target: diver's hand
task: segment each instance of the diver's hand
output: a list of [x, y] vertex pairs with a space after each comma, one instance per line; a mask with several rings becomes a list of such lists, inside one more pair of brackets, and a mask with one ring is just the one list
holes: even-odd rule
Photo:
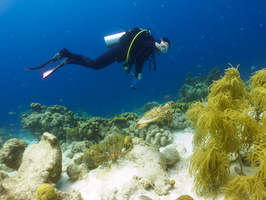
[[132, 89], [134, 89], [135, 91], [136, 87], [136, 84], [139, 80], [135, 78], [133, 79], [135, 80], [133, 80], [131, 85], [130, 85]]
[[133, 80], [131, 85], [130, 85], [132, 89], [136, 90], [134, 89], [136, 89], [136, 85], [139, 80], [141, 80], [142, 77], [140, 73], [139, 74], [135, 73], [135, 74], [131, 72], [132, 77], [133, 75], [134, 80]]
[[135, 79], [141, 80], [142, 76], [141, 73], [136, 73], [130, 72], [131, 76]]

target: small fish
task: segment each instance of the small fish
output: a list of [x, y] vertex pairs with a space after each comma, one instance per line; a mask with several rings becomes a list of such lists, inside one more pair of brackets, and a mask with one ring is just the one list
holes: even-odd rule
[[255, 67], [254, 65], [250, 67], [250, 70], [253, 71], [256, 69], [256, 65]]
[[7, 113], [11, 115], [16, 114], [16, 112], [10, 111]]
[[163, 97], [166, 99], [168, 99], [172, 96], [168, 94]]

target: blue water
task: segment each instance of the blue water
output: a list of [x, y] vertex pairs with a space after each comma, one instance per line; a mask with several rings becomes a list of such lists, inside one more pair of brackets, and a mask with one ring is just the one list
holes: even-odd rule
[[[154, 0], [150, 1], [136, 0], [115, 0], [111, 1], [101, 0], [94, 1], [78, 0], [0, 0], [0, 6], [0, 93], [0, 128], [19, 128], [20, 120], [19, 114], [29, 109], [30, 103], [37, 102], [47, 105], [59, 104], [65, 106], [74, 111], [81, 109], [93, 116], [107, 116], [129, 111], [141, 107], [148, 101], [156, 101], [161, 102], [178, 99], [178, 91], [184, 82], [186, 73], [190, 72], [194, 75], [206, 73], [216, 66], [222, 70], [228, 67], [228, 61], [234, 65], [241, 64], [239, 69], [243, 78], [248, 78], [253, 71], [251, 66], [256, 66], [256, 70], [266, 66], [266, 0], [247, 1], [233, 0]], [[171, 48], [167, 54], [156, 57], [157, 71], [149, 71], [147, 63], [142, 74], [143, 79], [137, 84], [137, 90], [132, 90], [130, 86], [132, 79], [122, 68], [123, 63], [117, 63], [98, 71], [75, 65], [66, 66], [45, 80], [41, 79], [42, 72], [49, 67], [42, 70], [26, 71], [25, 67], [36, 67], [50, 59], [58, 50], [65, 47], [73, 52], [94, 58], [107, 50], [103, 38], [104, 36], [120, 32], [135, 27], [150, 28], [155, 38], [168, 37], [171, 41]]]

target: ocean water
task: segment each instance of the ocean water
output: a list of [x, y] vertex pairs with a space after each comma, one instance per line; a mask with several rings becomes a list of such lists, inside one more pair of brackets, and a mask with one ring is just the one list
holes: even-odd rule
[[[195, 75], [208, 73], [213, 67], [217, 66], [222, 70], [228, 67], [228, 62], [234, 65], [240, 64], [239, 70], [243, 79], [247, 79], [253, 72], [266, 66], [266, 0], [245, 1], [235, 0], [178, 0], [174, 1], [164, 0], [143, 1], [139, 0], [118, 0], [108, 1], [100, 0], [94, 1], [79, 0], [0, 0], [0, 77], [0, 128], [9, 129], [20, 129], [20, 114], [30, 109], [31, 102], [37, 102], [48, 106], [58, 104], [65, 106], [73, 111], [82, 110], [93, 116], [100, 116], [104, 117], [131, 111], [142, 106], [149, 101], [157, 101], [161, 103], [169, 100], [178, 101], [178, 91], [184, 82], [186, 74], [190, 72]], [[171, 42], [171, 48], [168, 53], [156, 57], [157, 71], [149, 70], [147, 62], [142, 73], [142, 79], [137, 85], [137, 89], [133, 90], [129, 87], [133, 79], [122, 69], [123, 63], [116, 63], [98, 71], [75, 65], [69, 65], [59, 70], [50, 77], [44, 80], [41, 78], [43, 71], [49, 69], [50, 65], [41, 70], [27, 71], [23, 68], [38, 66], [52, 58], [57, 51], [64, 47], [73, 52], [95, 58], [107, 50], [103, 37], [129, 29], [135, 27], [150, 28], [155, 38], [168, 37]]]

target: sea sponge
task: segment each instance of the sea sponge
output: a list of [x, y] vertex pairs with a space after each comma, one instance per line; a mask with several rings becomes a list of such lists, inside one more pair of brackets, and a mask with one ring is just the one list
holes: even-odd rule
[[55, 190], [54, 187], [49, 184], [42, 184], [37, 188], [36, 193], [36, 199], [39, 200], [56, 200], [58, 199], [58, 195]]
[[194, 200], [191, 196], [187, 195], [182, 195], [175, 200]]

